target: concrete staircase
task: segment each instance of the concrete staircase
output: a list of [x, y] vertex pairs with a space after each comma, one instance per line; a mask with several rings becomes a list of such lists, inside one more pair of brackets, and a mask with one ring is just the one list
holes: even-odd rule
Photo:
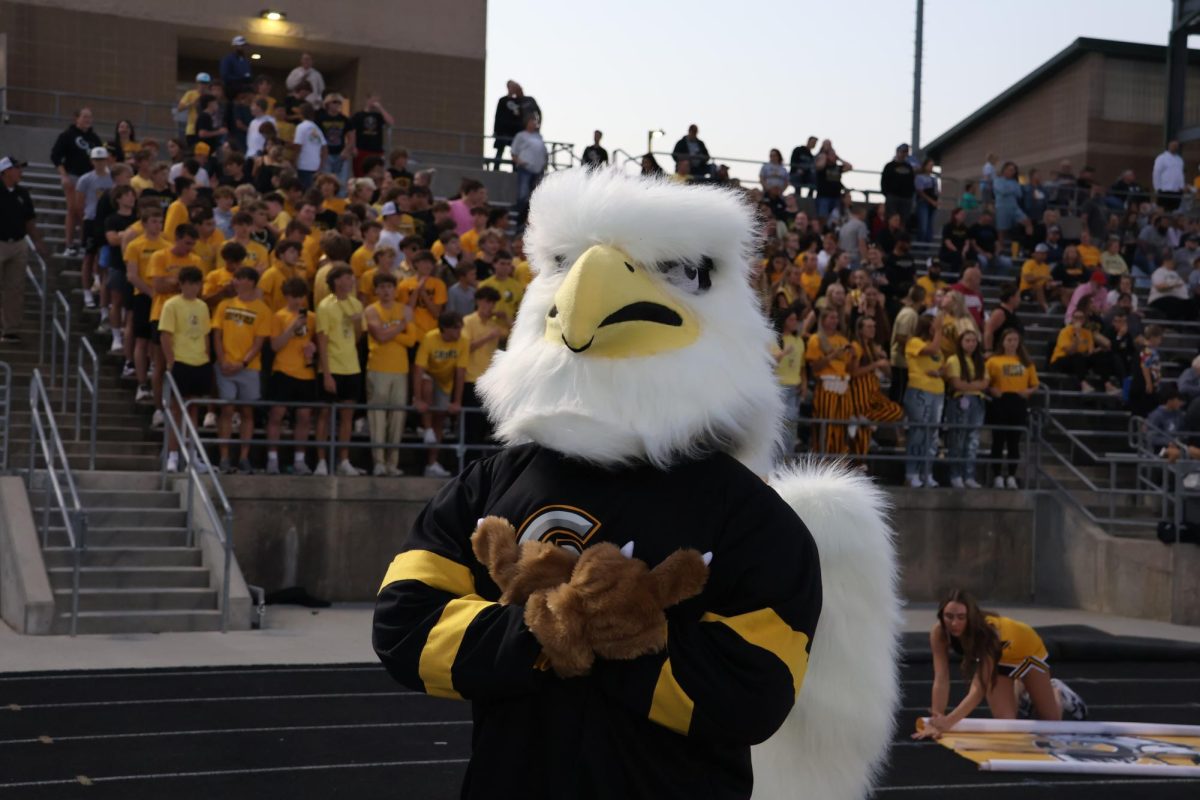
[[[119, 633], [216, 630], [220, 627], [219, 596], [202, 548], [188, 541], [187, 517], [179, 492], [173, 487], [161, 491], [157, 472], [101, 472], [75, 471], [75, 478], [87, 516], [86, 549], [81, 561], [78, 633]], [[43, 556], [55, 599], [54, 633], [69, 632], [74, 558], [60, 515], [51, 498], [49, 538]], [[29, 500], [36, 520], [44, 513], [43, 473], [37, 473], [32, 482]]]

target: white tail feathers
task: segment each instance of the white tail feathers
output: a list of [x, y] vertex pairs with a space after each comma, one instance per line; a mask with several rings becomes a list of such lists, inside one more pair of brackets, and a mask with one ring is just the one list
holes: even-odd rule
[[756, 800], [789, 800], [798, 796], [835, 800], [859, 800], [867, 795], [885, 759], [899, 699], [898, 652], [901, 621], [893, 533], [887, 521], [888, 499], [868, 478], [848, 471], [844, 466], [806, 463], [773, 476], [770, 483], [809, 528], [820, 553], [823, 591], [822, 611], [813, 641], [807, 672], [796, 705], [782, 727], [770, 740], [752, 749]]

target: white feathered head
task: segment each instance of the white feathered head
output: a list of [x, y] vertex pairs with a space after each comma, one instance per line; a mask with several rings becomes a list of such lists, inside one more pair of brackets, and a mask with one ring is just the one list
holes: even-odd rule
[[713, 450], [729, 452], [759, 474], [768, 473], [781, 427], [783, 404], [769, 349], [774, 336], [749, 282], [750, 259], [754, 256], [754, 211], [735, 191], [627, 176], [615, 170], [576, 169], [550, 174], [533, 194], [525, 246], [535, 277], [524, 296], [506, 351], [498, 352], [477, 385], [499, 438], [510, 444], [530, 441], [590, 462], [612, 466], [642, 459], [660, 467]]

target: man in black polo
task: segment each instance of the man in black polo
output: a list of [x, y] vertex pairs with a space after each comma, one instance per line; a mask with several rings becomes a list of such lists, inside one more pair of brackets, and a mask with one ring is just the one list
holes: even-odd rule
[[21, 341], [17, 331], [21, 327], [23, 312], [23, 299], [27, 253], [27, 247], [24, 239], [27, 234], [34, 240], [39, 251], [44, 254], [44, 244], [36, 227], [34, 206], [29, 192], [19, 185], [25, 163], [7, 155], [0, 158], [0, 342], [16, 343]]

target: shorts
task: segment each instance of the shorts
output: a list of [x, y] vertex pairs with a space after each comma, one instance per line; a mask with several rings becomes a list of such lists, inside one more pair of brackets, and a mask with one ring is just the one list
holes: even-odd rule
[[334, 374], [333, 376], [336, 386], [336, 391], [332, 394], [322, 390], [322, 398], [327, 402], [356, 403], [362, 395], [363, 385], [362, 372], [353, 374]]
[[259, 370], [245, 368], [232, 375], [224, 375], [218, 367], [214, 367], [213, 371], [215, 376], [218, 396], [221, 400], [251, 402], [259, 400], [261, 396], [261, 378]]
[[106, 244], [103, 225], [94, 219], [92, 220], [84, 220], [82, 225], [83, 237], [83, 246], [86, 254], [91, 255], [96, 255], [99, 251], [101, 246]]
[[271, 373], [268, 384], [268, 399], [280, 403], [300, 403], [315, 402], [317, 398], [317, 381], [313, 379], [299, 379], [282, 372]]
[[1018, 680], [1024, 679], [1030, 672], [1040, 672], [1048, 676], [1050, 672], [1046, 658], [1041, 658], [1034, 656], [1027, 656], [1020, 664], [1010, 664], [1000, 663], [997, 668], [998, 675]]
[[208, 395], [211, 390], [213, 368], [211, 364], [196, 366], [176, 361], [171, 370], [171, 374], [179, 390], [181, 396], [185, 398], [203, 397]]
[[450, 400], [450, 394], [443, 389], [439, 384], [426, 376], [426, 379], [431, 380], [432, 386], [432, 392], [430, 406], [431, 410], [447, 410]]
[[145, 294], [135, 294], [131, 302], [131, 310], [133, 318], [133, 334], [136, 339], [152, 340], [154, 329], [150, 321], [152, 298]]
[[107, 274], [106, 283], [107, 288], [113, 293], [119, 294], [125, 306], [130, 307], [133, 302], [133, 286], [129, 283], [124, 269], [109, 269]]

